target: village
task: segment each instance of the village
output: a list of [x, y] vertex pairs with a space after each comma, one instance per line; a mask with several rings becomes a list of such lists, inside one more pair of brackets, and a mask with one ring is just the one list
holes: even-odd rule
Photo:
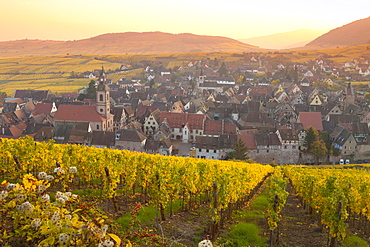
[[[113, 84], [109, 77], [109, 73], [102, 68], [85, 72], [80, 75], [94, 82], [77, 93], [66, 93], [55, 95], [47, 90], [15, 90], [13, 97], [0, 98], [0, 137], [14, 139], [29, 135], [36, 141], [54, 141], [61, 144], [74, 144], [106, 148], [118, 149], [156, 154], [221, 160], [228, 159], [237, 141], [241, 139], [248, 149], [248, 157], [258, 163], [294, 164], [315, 163], [337, 163], [342, 159], [348, 159], [351, 163], [366, 162], [370, 157], [369, 126], [370, 122], [369, 99], [365, 96], [370, 89], [367, 85], [358, 88], [351, 82], [370, 81], [370, 59], [360, 58], [340, 64], [322, 56], [317, 59], [299, 63], [268, 58], [265, 54], [252, 53], [236, 54], [240, 59], [236, 62], [225, 62], [207, 58], [199, 61], [190, 61], [182, 66], [167, 69], [160, 63], [149, 61], [143, 61], [138, 65], [143, 71], [141, 78], [123, 78]], [[318, 159], [312, 154], [305, 151], [306, 130], [311, 127], [318, 131], [327, 133], [329, 143], [334, 151]], [[122, 65], [120, 70], [130, 70], [130, 65]]]

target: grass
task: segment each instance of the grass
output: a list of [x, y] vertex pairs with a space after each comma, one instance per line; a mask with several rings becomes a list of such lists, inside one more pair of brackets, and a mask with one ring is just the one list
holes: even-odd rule
[[366, 241], [359, 237], [355, 236], [347, 236], [341, 244], [341, 246], [346, 247], [368, 247], [369, 245]]
[[232, 226], [228, 235], [229, 239], [228, 240], [225, 244], [227, 245], [225, 246], [265, 246], [266, 244], [266, 239], [260, 236], [260, 230], [258, 226], [252, 223], [242, 222]]
[[[137, 221], [141, 224], [143, 224], [155, 219], [161, 216], [159, 216], [160, 212], [156, 209], [154, 205], [151, 205], [147, 206], [142, 206], [137, 215]], [[126, 230], [129, 228], [130, 223], [132, 219], [130, 212], [128, 212], [122, 216], [115, 221], [119, 224], [120, 224], [123, 229]], [[175, 211], [179, 210], [181, 207], [181, 200], [176, 200], [172, 205], [172, 210]], [[165, 209], [165, 213], [168, 214], [170, 209], [169, 208], [169, 204]]]
[[77, 190], [73, 190], [72, 193], [78, 195], [82, 197], [91, 197], [100, 198], [101, 196], [101, 189], [97, 189], [85, 188], [87, 189]]
[[229, 232], [224, 234], [218, 239], [216, 243], [222, 246], [228, 246], [232, 247], [243, 246], [267, 246], [267, 238], [262, 236], [261, 235], [261, 230], [258, 226], [257, 223], [265, 217], [264, 213], [267, 209], [268, 203], [268, 195], [266, 189], [255, 198], [254, 198], [249, 208], [242, 210], [236, 212], [233, 217], [233, 220], [240, 222], [231, 226]]

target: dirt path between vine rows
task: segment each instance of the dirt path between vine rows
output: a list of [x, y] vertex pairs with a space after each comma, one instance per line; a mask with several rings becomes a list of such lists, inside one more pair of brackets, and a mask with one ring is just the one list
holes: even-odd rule
[[303, 209], [301, 204], [298, 198], [294, 193], [292, 188], [289, 183], [287, 190], [289, 193], [286, 204], [282, 212], [282, 219], [279, 225], [280, 233], [280, 237], [279, 246], [310, 247], [320, 247], [327, 246], [328, 236], [328, 232], [321, 232], [316, 220], [315, 220], [314, 216], [308, 214], [307, 210]]

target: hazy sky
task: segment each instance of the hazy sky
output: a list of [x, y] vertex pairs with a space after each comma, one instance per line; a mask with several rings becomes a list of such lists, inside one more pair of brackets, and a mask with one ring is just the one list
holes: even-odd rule
[[335, 28], [359, 19], [369, 17], [370, 0], [312, 0], [308, 1], [292, 0], [191, 0], [184, 1], [164, 0], [67, 0], [0, 0], [1, 11], [0, 20], [0, 40], [32, 39], [71, 40], [86, 38], [105, 33], [159, 31], [173, 33], [191, 33], [203, 35], [211, 35], [224, 36], [237, 39], [254, 37], [290, 31], [303, 28], [318, 30]]

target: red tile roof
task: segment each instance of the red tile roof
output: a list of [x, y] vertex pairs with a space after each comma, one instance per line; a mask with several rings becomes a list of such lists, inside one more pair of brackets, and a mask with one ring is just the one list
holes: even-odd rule
[[303, 124], [303, 128], [306, 129], [310, 126], [314, 127], [317, 130], [322, 131], [323, 129], [321, 114], [320, 112], [299, 112], [299, 122]]
[[245, 143], [248, 148], [248, 149], [252, 150], [250, 149], [257, 149], [255, 137], [253, 134], [240, 134], [242, 135], [237, 135], [238, 139], [240, 139]]
[[220, 121], [214, 121], [206, 120], [204, 126], [204, 135], [219, 135], [223, 134], [222, 131], [222, 122]]
[[202, 114], [188, 113], [177, 113], [165, 112], [161, 112], [160, 117], [160, 122], [161, 124], [165, 118], [167, 120], [166, 121], [170, 128], [182, 128], [187, 122], [190, 128], [191, 129], [199, 129], [199, 130], [203, 129], [203, 123], [206, 117]]
[[237, 134], [237, 131], [236, 124], [232, 123], [226, 123], [225, 121], [224, 128], [224, 134]]
[[105, 120], [105, 118], [96, 111], [96, 106], [88, 105], [60, 105], [57, 111], [54, 116], [55, 121], [69, 121], [88, 122], [101, 122]]
[[38, 103], [35, 107], [35, 109], [33, 113], [31, 113], [35, 116], [36, 115], [42, 114], [49, 115], [51, 112], [53, 106], [52, 103]]
[[22, 99], [20, 98], [16, 98], [18, 99], [14, 99], [7, 102], [11, 103], [23, 104], [26, 102]]

